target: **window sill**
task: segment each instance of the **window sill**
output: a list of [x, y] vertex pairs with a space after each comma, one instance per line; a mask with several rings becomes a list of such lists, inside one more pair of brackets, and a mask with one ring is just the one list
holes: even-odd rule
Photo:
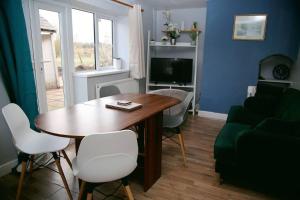
[[116, 74], [125, 73], [130, 71], [127, 69], [106, 69], [108, 70], [104, 70], [98, 71], [96, 70], [92, 71], [76, 72], [73, 73], [74, 77], [79, 77], [86, 78], [93, 77], [104, 76]]

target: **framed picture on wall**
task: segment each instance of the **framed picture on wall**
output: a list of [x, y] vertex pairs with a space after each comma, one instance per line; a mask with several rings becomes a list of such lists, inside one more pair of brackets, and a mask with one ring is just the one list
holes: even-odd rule
[[265, 40], [266, 27], [267, 21], [267, 15], [263, 14], [253, 14], [251, 15], [236, 15], [235, 18], [234, 22], [233, 39], [236, 40]]

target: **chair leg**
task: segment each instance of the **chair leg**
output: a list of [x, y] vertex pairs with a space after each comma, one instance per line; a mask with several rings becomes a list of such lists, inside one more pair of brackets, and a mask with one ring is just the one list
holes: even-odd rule
[[181, 131], [181, 135], [183, 143], [184, 150], [186, 151], [185, 142], [185, 138], [183, 133]]
[[185, 151], [185, 147], [183, 138], [182, 133], [179, 133], [178, 135], [177, 133], [180, 145], [183, 158], [185, 167], [186, 165], [186, 160]]
[[29, 170], [31, 176], [33, 172], [33, 164], [35, 156], [33, 155], [31, 155], [30, 160], [30, 169]]
[[87, 193], [87, 200], [92, 200], [93, 196], [93, 194], [91, 193]]
[[63, 150], [61, 151], [65, 159], [69, 165], [72, 170], [72, 164], [68, 156], [65, 151], [66, 150]]
[[23, 185], [23, 183], [26, 171], [26, 167], [27, 161], [24, 161], [23, 159], [22, 164], [22, 169], [21, 174], [18, 185], [16, 200], [19, 200], [20, 199]]
[[86, 183], [85, 181], [81, 181], [80, 190], [78, 198], [78, 200], [81, 200], [82, 198]]
[[55, 162], [57, 166], [59, 173], [62, 179], [63, 183], [68, 195], [69, 199], [72, 200], [72, 196], [70, 190], [66, 179], [61, 166], [59, 156], [58, 158], [57, 153], [53, 152], [55, 153], [52, 153], [55, 160]]
[[124, 187], [125, 192], [129, 200], [134, 200], [134, 198], [132, 192], [128, 183], [128, 182], [127, 178], [123, 178], [122, 180], [122, 184]]
[[131, 190], [129, 185], [125, 186], [124, 187], [125, 191], [129, 200], [134, 200], [134, 198]]

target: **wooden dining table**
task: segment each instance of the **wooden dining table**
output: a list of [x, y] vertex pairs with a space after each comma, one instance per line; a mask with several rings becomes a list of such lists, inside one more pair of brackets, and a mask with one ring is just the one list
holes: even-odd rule
[[[73, 138], [75, 139], [75, 143], [76, 153], [77, 153], [82, 139], [86, 136], [97, 133], [111, 132], [123, 130], [132, 127], [137, 127], [140, 159], [143, 160], [139, 163], [143, 176], [142, 180], [144, 189], [146, 191], [160, 178], [161, 174], [162, 133], [163, 111], [175, 105], [180, 103], [180, 100], [170, 97], [152, 94], [122, 94], [113, 96], [97, 99], [67, 107], [47, 112], [39, 115], [35, 120], [35, 124], [36, 128], [43, 132], [60, 137]], [[107, 108], [106, 104], [117, 100], [126, 100], [141, 104], [143, 104], [141, 108], [130, 112]]]

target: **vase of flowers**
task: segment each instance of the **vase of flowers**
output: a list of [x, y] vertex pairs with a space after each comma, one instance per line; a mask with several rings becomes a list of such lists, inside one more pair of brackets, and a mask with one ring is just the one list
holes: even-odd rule
[[179, 39], [180, 35], [180, 31], [177, 27], [176, 24], [170, 24], [168, 25], [167, 34], [170, 39], [171, 46], [172, 45], [176, 45], [176, 41], [178, 37]]

